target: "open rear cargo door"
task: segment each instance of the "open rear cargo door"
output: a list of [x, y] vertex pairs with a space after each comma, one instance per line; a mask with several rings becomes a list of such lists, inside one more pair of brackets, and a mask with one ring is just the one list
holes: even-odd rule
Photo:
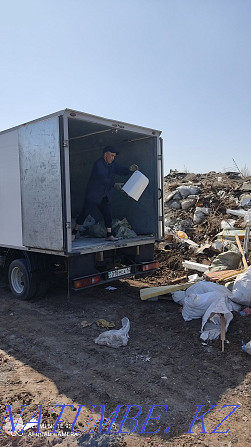
[[63, 247], [62, 194], [61, 178], [60, 145], [59, 118], [58, 116], [26, 124], [19, 128], [19, 140], [21, 183], [22, 213], [23, 241], [23, 245], [27, 247], [62, 251]]

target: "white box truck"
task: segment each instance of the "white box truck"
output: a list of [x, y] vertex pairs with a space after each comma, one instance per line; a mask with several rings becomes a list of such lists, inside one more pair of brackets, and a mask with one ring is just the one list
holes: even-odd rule
[[[132, 275], [139, 275], [155, 269], [157, 264], [154, 260], [154, 243], [163, 236], [163, 194], [162, 141], [160, 131], [95, 116], [69, 109], [66, 109], [4, 131], [0, 132], [0, 264], [8, 273], [8, 281], [13, 294], [20, 299], [27, 299], [44, 293], [52, 276], [67, 278], [70, 289], [77, 290]], [[113, 145], [119, 152], [119, 164], [123, 166], [138, 165], [141, 172], [149, 178], [149, 184], [137, 202], [124, 193], [114, 191], [112, 203], [113, 217], [120, 219], [126, 218], [138, 237], [108, 242], [105, 238], [83, 237], [72, 241], [72, 221], [78, 214], [82, 207], [87, 183], [95, 160], [101, 156], [103, 147]], [[95, 221], [101, 220], [101, 216], [96, 210], [92, 215]], [[124, 182], [124, 177], [116, 180]]]

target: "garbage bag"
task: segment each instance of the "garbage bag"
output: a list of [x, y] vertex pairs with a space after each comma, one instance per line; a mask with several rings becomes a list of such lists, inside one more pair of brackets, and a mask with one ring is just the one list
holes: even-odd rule
[[137, 235], [134, 230], [131, 229], [125, 226], [120, 226], [117, 232], [115, 233], [116, 237], [126, 239], [126, 238], [128, 239], [137, 237]]
[[191, 294], [190, 296], [186, 296], [184, 301], [184, 305], [182, 311], [182, 315], [185, 321], [189, 321], [193, 319], [200, 318], [204, 315], [209, 306], [218, 299], [217, 297], [217, 293], [213, 292], [206, 292], [208, 293], [196, 294]]
[[[116, 237], [125, 239], [126, 238], [133, 238], [137, 237], [137, 235], [131, 228], [126, 218], [125, 218], [121, 220], [117, 219], [113, 220], [112, 225], [112, 230], [114, 234]], [[91, 225], [88, 227], [89, 231], [89, 235], [92, 236], [99, 238], [103, 238], [107, 236], [107, 231], [103, 222], [99, 222]]]
[[235, 280], [233, 286], [231, 299], [236, 303], [247, 306], [251, 307], [251, 265], [245, 272], [238, 275]]
[[199, 196], [191, 196], [187, 198], [182, 200], [181, 202], [181, 206], [183, 210], [187, 210], [193, 207], [195, 204], [198, 197]]
[[175, 302], [183, 306], [184, 305], [185, 297], [185, 291], [176, 291], [172, 293], [172, 297]]
[[200, 191], [200, 189], [196, 186], [190, 186], [182, 185], [178, 187], [177, 190], [181, 195], [184, 199], [185, 198], [191, 195], [197, 195]]
[[209, 208], [203, 207], [196, 207], [193, 218], [193, 220], [195, 224], [199, 224], [203, 222], [209, 213]]
[[228, 296], [230, 297], [231, 296], [231, 292], [224, 286], [208, 281], [200, 281], [188, 288], [186, 292], [186, 296], [188, 296], [191, 294], [201, 294], [209, 292], [217, 292], [218, 295]]
[[118, 330], [112, 330], [106, 331], [101, 334], [94, 340], [96, 344], [109, 346], [110, 347], [117, 348], [121, 346], [126, 346], [128, 342], [129, 337], [130, 323], [129, 319], [127, 317], [123, 317], [121, 321], [122, 325], [122, 328]]
[[208, 270], [214, 272], [217, 271], [230, 270], [234, 270], [238, 268], [240, 263], [241, 257], [240, 251], [236, 251], [230, 250], [228, 251], [220, 254], [215, 258], [213, 260]]
[[133, 231], [129, 223], [126, 218], [125, 218], [121, 220], [117, 219], [113, 220], [112, 225], [112, 229], [115, 236], [119, 238], [126, 239], [138, 237], [134, 230]]
[[106, 237], [107, 233], [107, 231], [104, 224], [102, 223], [96, 223], [96, 224], [89, 226], [89, 235], [92, 236], [99, 238], [103, 238]]
[[225, 325], [226, 332], [230, 323], [233, 318], [232, 310], [238, 310], [239, 306], [237, 306], [227, 297], [221, 296], [210, 305], [206, 311], [203, 317], [202, 321], [201, 332], [202, 332], [200, 338], [204, 340], [210, 340], [214, 339], [219, 338], [221, 331], [220, 313], [224, 315], [226, 324]]
[[180, 209], [181, 207], [181, 206], [180, 202], [175, 200], [172, 200], [168, 202], [167, 205], [169, 208], [174, 209]]
[[176, 200], [181, 200], [182, 198], [182, 197], [177, 190], [170, 192], [167, 196], [166, 198], [165, 196], [165, 202], [169, 202], [171, 199]]
[[221, 298], [227, 298], [231, 296], [231, 292], [225, 287], [208, 281], [199, 281], [187, 289], [182, 312], [182, 315], [185, 321], [189, 321], [196, 318], [201, 318], [212, 304], [212, 303], [216, 302]]

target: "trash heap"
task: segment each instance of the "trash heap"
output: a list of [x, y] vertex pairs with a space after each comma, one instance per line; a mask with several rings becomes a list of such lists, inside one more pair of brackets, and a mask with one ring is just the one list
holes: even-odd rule
[[[206, 174], [199, 174], [183, 173], [176, 171], [171, 171], [164, 179], [164, 194], [165, 234], [164, 241], [160, 243], [156, 252], [156, 256], [162, 266], [157, 275], [157, 282], [163, 283], [163, 276], [168, 281], [172, 281], [184, 274], [183, 262], [186, 260], [210, 266], [218, 254], [229, 250], [236, 251], [237, 255], [230, 254], [231, 261], [235, 255], [236, 263], [230, 262], [230, 270], [239, 260], [239, 252], [236, 246], [235, 236], [236, 232], [242, 242], [245, 235], [245, 228], [249, 220], [251, 221], [251, 177], [243, 179], [240, 174], [233, 172], [222, 173], [210, 172]], [[247, 261], [251, 265], [251, 254], [248, 250]], [[228, 263], [222, 268], [227, 269]]]
[[227, 224], [239, 226], [242, 215], [235, 215], [235, 222], [231, 224], [233, 217], [227, 211], [227, 209], [251, 211], [251, 177], [244, 179], [237, 173], [232, 172], [224, 173], [220, 173], [210, 172], [206, 174], [192, 174], [180, 173], [176, 171], [171, 171], [164, 179], [164, 195], [165, 230], [168, 235], [170, 229], [177, 231], [184, 231], [195, 243], [201, 243], [206, 240], [212, 240], [221, 228], [221, 221], [226, 220]]
[[[156, 256], [160, 263], [160, 268], [155, 275], [155, 287], [141, 290], [141, 299], [155, 299], [166, 294], [172, 294], [173, 300], [182, 305], [182, 315], [184, 320], [188, 321], [194, 318], [202, 318], [201, 337], [204, 341], [218, 338], [221, 334], [222, 344], [222, 350], [224, 350], [225, 333], [233, 316], [232, 311], [241, 312], [247, 316], [251, 314], [251, 254], [249, 238], [251, 223], [251, 178], [242, 178], [240, 174], [235, 172], [221, 173], [211, 172], [207, 174], [191, 174], [171, 171], [164, 179], [164, 192], [165, 234], [164, 241], [159, 244], [156, 252]], [[150, 283], [153, 278], [148, 278]]]

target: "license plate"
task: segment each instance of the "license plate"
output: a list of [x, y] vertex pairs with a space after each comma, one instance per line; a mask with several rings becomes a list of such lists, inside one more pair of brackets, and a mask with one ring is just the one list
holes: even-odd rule
[[127, 268], [123, 268], [111, 271], [108, 272], [108, 279], [119, 277], [127, 274], [131, 273], [131, 267], [125, 267]]

